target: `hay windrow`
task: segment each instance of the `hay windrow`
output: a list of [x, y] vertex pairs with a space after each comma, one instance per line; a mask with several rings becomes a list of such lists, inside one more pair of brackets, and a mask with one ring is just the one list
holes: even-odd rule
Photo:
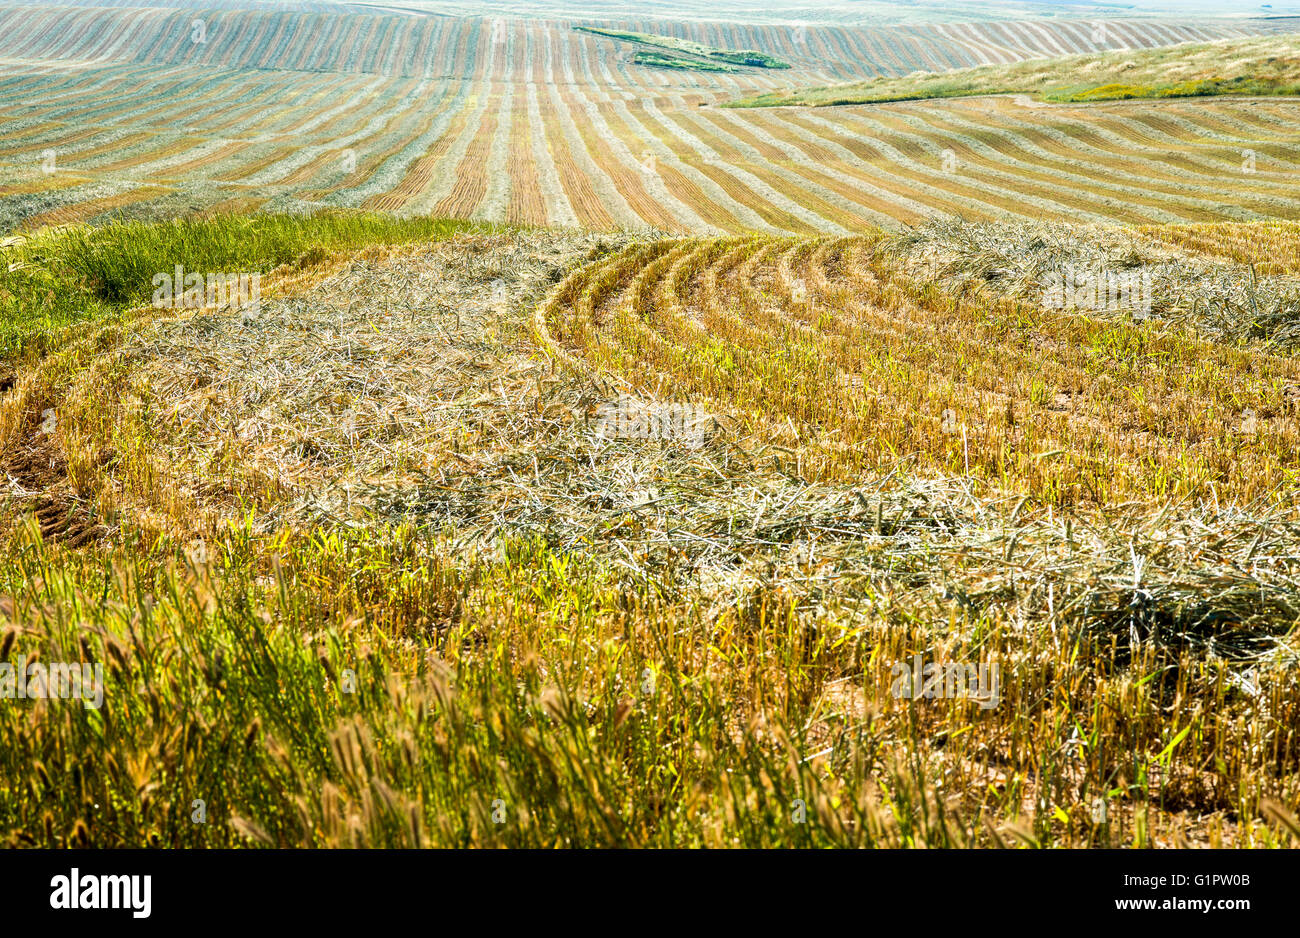
[[953, 219], [932, 219], [922, 226], [884, 241], [879, 249], [916, 273], [944, 282], [955, 291], [969, 290], [1019, 298], [1035, 304], [1042, 303], [1054, 278], [1065, 276], [1141, 276], [1150, 301], [1146, 309], [1129, 304], [1089, 309], [1090, 314], [1140, 318], [1155, 317], [1228, 342], [1254, 341], [1287, 353], [1300, 348], [1300, 278], [1290, 274], [1261, 275], [1251, 263], [1237, 263], [1168, 245], [1140, 230], [1116, 227], [1015, 222], [979, 223]]

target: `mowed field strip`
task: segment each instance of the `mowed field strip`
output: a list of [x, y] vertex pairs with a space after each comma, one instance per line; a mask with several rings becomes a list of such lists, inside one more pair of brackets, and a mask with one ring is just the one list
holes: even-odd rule
[[652, 227], [672, 232], [846, 233], [870, 225], [896, 229], [936, 214], [1152, 224], [1300, 217], [1295, 187], [1300, 104], [1284, 99], [1208, 99], [1033, 107], [1010, 97], [923, 101], [853, 108], [734, 110], [716, 106], [739, 96], [787, 87], [1115, 48], [1234, 38], [1267, 29], [1263, 20], [1109, 21], [1099, 46], [1091, 22], [1045, 22], [859, 27], [625, 23], [605, 25], [677, 35], [723, 48], [758, 48], [793, 64], [791, 70], [709, 73], [636, 66], [629, 44], [575, 30], [566, 21], [234, 11], [214, 12], [0, 6], [0, 229], [99, 219], [117, 213], [146, 217], [196, 209], [281, 210], [340, 207], [603, 229]]

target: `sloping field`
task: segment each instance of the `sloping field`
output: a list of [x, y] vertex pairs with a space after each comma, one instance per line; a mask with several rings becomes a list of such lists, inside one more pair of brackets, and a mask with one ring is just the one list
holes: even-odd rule
[[[0, 511], [14, 536], [0, 544], [0, 582], [14, 602], [5, 648], [50, 659], [77, 644], [105, 662], [115, 733], [103, 733], [81, 707], [58, 721], [21, 707], [0, 707], [0, 828], [11, 845], [343, 845], [1274, 846], [1295, 844], [1300, 793], [1300, 682], [1296, 678], [1297, 566], [1295, 360], [1264, 340], [1222, 342], [1171, 321], [1195, 280], [1240, 281], [1238, 265], [1110, 229], [946, 225], [902, 237], [637, 239], [561, 232], [449, 233], [435, 242], [313, 255], [271, 271], [261, 310], [141, 308], [75, 328], [23, 363], [0, 400], [0, 455], [17, 486]], [[1038, 269], [1007, 271], [997, 239], [1042, 247], [1051, 263], [1123, 259], [1167, 270], [1152, 319], [1051, 310], [1020, 292]], [[983, 694], [900, 693], [899, 669], [920, 660], [997, 666]], [[609, 410], [630, 404], [692, 407], [711, 418], [697, 440], [670, 421], [609, 433]], [[211, 823], [190, 823], [190, 799], [208, 795]]]
[[1050, 101], [1085, 101], [1229, 94], [1300, 94], [1300, 50], [1295, 33], [1178, 46], [1094, 52], [1034, 60], [1012, 65], [998, 64], [898, 77], [879, 77], [869, 81], [765, 95], [736, 102], [735, 106], [837, 105], [982, 94], [1025, 93]]
[[[7, 35], [6, 57], [25, 59], [47, 58], [355, 71], [399, 75], [443, 74], [455, 65], [430, 56], [430, 40], [445, 29], [465, 29], [482, 19], [409, 15], [353, 14], [343, 17], [331, 13], [217, 10], [200, 15], [188, 10], [8, 6], [0, 9], [0, 34]], [[799, 65], [804, 70], [839, 76], [864, 76], [949, 68], [1123, 47], [1140, 48], [1246, 35], [1269, 29], [1264, 20], [1208, 20], [1198, 24], [1153, 20], [1116, 20], [1079, 22], [1009, 22], [887, 27], [759, 26], [740, 23], [667, 23], [655, 19], [600, 24], [641, 32], [670, 35], [720, 48], [757, 49]], [[195, 41], [195, 17], [204, 23], [202, 42]]]
[[[816, 112], [723, 110], [709, 105], [791, 84], [1024, 58], [1087, 49], [1093, 34], [1069, 22], [865, 28], [685, 25], [678, 33], [719, 47], [760, 49], [794, 64], [778, 78], [762, 68], [715, 75], [637, 66], [626, 46], [554, 22], [436, 17], [223, 11], [204, 17], [201, 33], [186, 10], [0, 7], [6, 44], [0, 70], [0, 229], [77, 221], [118, 213], [151, 217], [196, 209], [351, 207], [605, 229], [649, 226], [675, 232], [845, 233], [872, 224], [895, 228], [937, 213], [1153, 223], [1300, 217], [1300, 202], [1286, 193], [1295, 178], [1296, 105], [1282, 101], [1141, 103], [1029, 110], [1012, 100], [988, 99]], [[1258, 27], [1246, 21], [1195, 25], [1117, 20], [1108, 36], [1136, 46], [1238, 35]]]
[[784, 26], [763, 26], [740, 23], [708, 24], [658, 24], [654, 21], [632, 21], [632, 29], [664, 32], [712, 45], [762, 49], [808, 68], [839, 76], [851, 73], [902, 75], [918, 70], [944, 70], [983, 63], [1016, 62], [1029, 58], [1048, 57], [1123, 48], [1141, 48], [1240, 36], [1270, 28], [1261, 21], [1208, 20], [1192, 24], [1168, 20], [1098, 20], [1083, 22], [1056, 21], [952, 23], [879, 27], [826, 27], [809, 25], [794, 29]]
[[1285, 222], [1262, 224], [1215, 224], [1184, 226], [1177, 225], [1147, 226], [1141, 230], [1149, 238], [1194, 251], [1248, 265], [1261, 275], [1300, 275], [1300, 224]]

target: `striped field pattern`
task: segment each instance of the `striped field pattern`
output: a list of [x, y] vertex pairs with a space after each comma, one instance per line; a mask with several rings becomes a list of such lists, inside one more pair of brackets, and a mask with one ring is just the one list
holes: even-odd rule
[[[906, 268], [879, 234], [839, 238], [743, 237], [666, 239], [632, 245], [568, 277], [537, 311], [538, 330], [570, 356], [711, 412], [730, 414], [758, 438], [801, 449], [800, 470], [822, 479], [857, 478], [871, 471], [919, 471], [982, 477], [1006, 489], [1060, 504], [1171, 499], [1211, 494], [1248, 501], [1291, 481], [1300, 434], [1289, 389], [1300, 387], [1300, 364], [1290, 355], [1226, 344], [1128, 319], [1081, 316], [974, 290], [967, 293]], [[1239, 429], [1242, 412], [1265, 414], [1245, 441]]]
[[1300, 224], [1292, 222], [1275, 222], [1264, 224], [1222, 224], [1149, 226], [1142, 229], [1143, 234], [1173, 246], [1252, 266], [1258, 275], [1300, 275]]
[[[720, 46], [763, 49], [795, 65], [783, 72], [700, 73], [635, 66], [629, 47], [555, 21], [403, 15], [9, 6], [0, 15], [0, 230], [93, 219], [117, 212], [143, 216], [226, 208], [295, 210], [328, 206], [603, 229], [652, 227], [675, 232], [847, 233], [871, 224], [893, 229], [938, 213], [977, 219], [1009, 216], [1152, 224], [1300, 218], [1300, 197], [1294, 193], [1300, 106], [1287, 100], [1196, 100], [1035, 107], [1013, 97], [925, 101], [863, 108], [734, 110], [715, 106], [736, 96], [816, 83], [1066, 54], [1098, 48], [1091, 23], [1059, 21], [865, 27], [622, 22], [621, 28], [656, 30]], [[1264, 22], [1119, 20], [1106, 24], [1106, 42], [1138, 47], [1240, 36], [1264, 30]]]

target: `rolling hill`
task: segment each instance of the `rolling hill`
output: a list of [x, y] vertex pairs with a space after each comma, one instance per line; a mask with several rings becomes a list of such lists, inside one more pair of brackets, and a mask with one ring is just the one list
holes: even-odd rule
[[733, 102], [731, 106], [816, 106], [860, 104], [957, 96], [1020, 93], [1048, 101], [1069, 102], [1218, 95], [1292, 95], [1300, 93], [1300, 34], [1284, 34], [1265, 37], [1186, 44], [1150, 49], [1088, 53], [1009, 65], [992, 65], [901, 77], [881, 77], [865, 82], [766, 94]]

